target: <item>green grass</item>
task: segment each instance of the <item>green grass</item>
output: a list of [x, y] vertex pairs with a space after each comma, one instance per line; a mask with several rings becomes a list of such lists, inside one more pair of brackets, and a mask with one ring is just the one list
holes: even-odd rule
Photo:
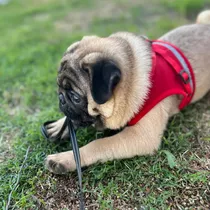
[[[75, 193], [77, 178], [76, 172], [65, 176], [54, 176], [44, 168], [43, 162], [46, 155], [71, 149], [69, 144], [59, 145], [49, 143], [40, 135], [40, 125], [47, 120], [56, 119], [63, 115], [58, 110], [56, 79], [57, 68], [62, 55], [66, 48], [75, 41], [88, 34], [94, 34], [105, 36], [117, 31], [128, 31], [146, 35], [152, 38], [156, 38], [172, 28], [189, 22], [188, 14], [193, 14], [195, 18], [197, 11], [207, 5], [207, 1], [157, 1], [153, 0], [152, 3], [141, 3], [144, 1], [132, 1], [128, 5], [127, 1], [109, 1], [113, 8], [111, 11], [106, 4], [98, 1], [78, 1], [21, 0], [0, 6], [0, 123], [0, 209], [5, 209], [7, 202], [8, 196], [15, 183], [27, 149], [30, 145], [29, 154], [21, 174], [18, 186], [12, 193], [11, 208], [18, 209], [37, 209], [41, 208], [68, 209], [75, 205], [77, 198]], [[203, 208], [209, 209], [210, 200], [209, 169], [209, 129], [210, 125], [209, 116], [210, 103], [209, 95], [200, 102], [191, 106], [171, 119], [164, 136], [162, 145], [157, 154], [151, 157], [136, 157], [129, 160], [113, 161], [102, 164], [97, 164], [84, 171], [83, 179], [88, 209], [96, 208], [105, 209], [126, 209], [135, 207], [145, 209], [184, 209]], [[82, 129], [77, 134], [80, 146], [103, 134], [97, 133], [92, 129]], [[84, 19], [82, 22], [78, 20], [81, 15]]]
[[208, 0], [198, 0], [200, 1], [194, 0], [161, 0], [162, 2], [163, 3], [169, 7], [167, 8], [173, 9], [180, 13], [181, 14], [186, 16], [186, 17], [191, 19], [196, 17], [197, 13], [209, 6], [210, 4]]

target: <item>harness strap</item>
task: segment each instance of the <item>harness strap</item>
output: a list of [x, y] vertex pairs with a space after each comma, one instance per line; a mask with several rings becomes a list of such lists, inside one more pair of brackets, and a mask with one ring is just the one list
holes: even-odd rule
[[135, 125], [139, 120], [143, 117], [155, 106], [161, 101], [169, 96], [174, 95], [178, 95], [182, 96], [179, 106], [180, 110], [189, 104], [194, 94], [195, 90], [195, 80], [193, 71], [191, 66], [188, 60], [185, 56], [180, 49], [170, 43], [165, 42], [159, 40], [153, 41], [147, 40], [151, 42], [152, 54], [152, 68], [150, 72], [150, 76], [151, 86], [148, 92], [148, 95], [143, 105], [135, 115], [128, 123], [129, 126]]
[[[180, 110], [184, 108], [191, 100], [193, 96], [193, 94], [195, 90], [195, 80], [193, 71], [191, 66], [188, 60], [185, 56], [180, 49], [170, 43], [165, 42], [161, 41], [157, 41], [152, 42], [153, 45], [159, 45], [159, 47], [155, 48], [155, 51], [160, 54], [165, 57], [164, 58], [172, 67], [172, 69], [176, 71], [176, 72], [181, 78], [184, 85], [185, 90], [187, 94], [185, 99], [183, 99], [179, 106], [179, 108]], [[172, 57], [171, 58], [171, 53], [175, 56]], [[175, 60], [174, 61], [174, 57], [177, 59]], [[170, 51], [170, 53], [167, 52]]]

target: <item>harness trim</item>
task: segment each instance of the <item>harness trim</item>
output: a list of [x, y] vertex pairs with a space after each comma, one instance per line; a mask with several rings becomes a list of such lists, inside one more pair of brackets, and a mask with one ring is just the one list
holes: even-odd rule
[[193, 88], [193, 83], [190, 71], [185, 61], [178, 51], [171, 45], [167, 44], [168, 43], [156, 42], [156, 41], [152, 43], [154, 44], [161, 45], [167, 48], [174, 54], [181, 64], [183, 68], [184, 69], [180, 72], [180, 76], [182, 73], [181, 73], [182, 71], [187, 73], [188, 75], [191, 88]]

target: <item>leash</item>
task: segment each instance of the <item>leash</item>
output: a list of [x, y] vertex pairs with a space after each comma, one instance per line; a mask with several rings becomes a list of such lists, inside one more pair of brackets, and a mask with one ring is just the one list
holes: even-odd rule
[[[65, 120], [61, 129], [57, 135], [55, 140], [59, 139], [62, 135], [67, 126], [68, 127], [69, 135], [72, 147], [77, 170], [78, 180], [80, 190], [79, 193], [79, 201], [80, 201], [79, 205], [79, 209], [81, 210], [85, 210], [84, 197], [82, 185], [82, 176], [81, 163], [80, 154], [77, 141], [76, 134], [75, 129], [74, 131], [73, 125], [69, 117], [67, 116]], [[54, 121], [46, 121], [41, 127], [41, 132], [43, 136], [47, 139], [49, 139], [45, 126], [51, 123], [56, 122]]]
[[71, 121], [67, 116], [66, 120], [68, 125], [69, 133], [70, 138], [73, 151], [75, 161], [76, 165], [77, 172], [79, 184], [80, 191], [79, 194], [80, 206], [80, 210], [84, 210], [84, 197], [82, 187], [82, 178], [81, 163], [80, 154], [76, 137], [76, 134]]

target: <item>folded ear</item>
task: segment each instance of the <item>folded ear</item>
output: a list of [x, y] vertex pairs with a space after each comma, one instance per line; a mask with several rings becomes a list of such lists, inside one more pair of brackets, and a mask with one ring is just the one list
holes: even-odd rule
[[103, 104], [107, 102], [111, 97], [114, 89], [119, 82], [121, 77], [121, 73], [118, 67], [111, 61], [106, 61], [102, 60], [104, 61], [99, 61], [92, 66], [92, 85], [91, 89], [92, 93], [92, 96], [95, 102], [99, 104]]

